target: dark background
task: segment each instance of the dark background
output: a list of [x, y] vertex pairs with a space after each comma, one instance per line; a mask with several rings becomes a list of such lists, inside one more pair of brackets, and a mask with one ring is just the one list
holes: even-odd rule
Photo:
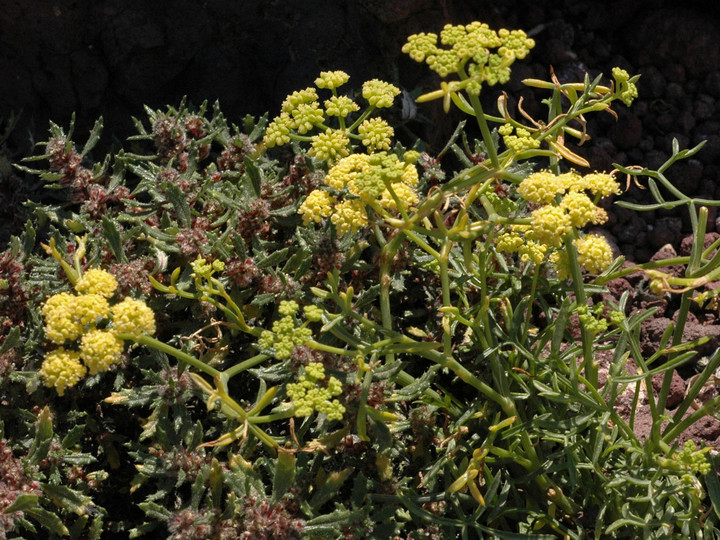
[[[132, 116], [144, 118], [143, 104], [155, 108], [177, 104], [184, 95], [194, 104], [218, 100], [225, 115], [237, 123], [246, 114], [276, 114], [285, 94], [310, 85], [320, 70], [343, 69], [351, 75], [350, 85], [359, 88], [363, 80], [377, 77], [394, 83], [409, 91], [432, 88], [435, 83], [428, 69], [411, 61], [400, 50], [408, 35], [419, 31], [439, 32], [445, 23], [462, 24], [478, 19], [494, 27], [521, 28], [532, 33], [538, 45], [526, 60], [515, 63], [513, 81], [503, 89], [525, 97], [528, 111], [541, 113], [538, 96], [518, 82], [528, 76], [547, 78], [551, 64], [561, 79], [581, 79], [586, 70], [593, 76], [617, 66], [641, 74], [640, 98], [630, 110], [619, 104], [617, 122], [607, 114], [591, 123], [592, 140], [583, 151], [595, 169], [609, 170], [614, 162], [658, 166], [668, 157], [673, 137], [686, 147], [707, 139], [705, 150], [673, 169], [674, 180], [688, 193], [720, 199], [719, 161], [720, 157], [720, 21], [705, 8], [713, 2], [627, 1], [529, 2], [426, 0], [384, 2], [380, 0], [236, 0], [157, 1], [3, 0], [0, 12], [0, 120], [7, 120], [14, 111], [21, 118], [1, 150], [15, 160], [32, 152], [31, 142], [46, 139], [49, 119], [66, 128], [75, 111], [77, 140], [82, 141], [98, 115], [105, 118], [104, 144], [109, 145], [113, 136], [121, 140], [133, 133]], [[679, 213], [636, 214], [613, 212], [608, 226], [625, 252], [642, 260], [668, 241], [676, 242], [689, 226]], [[416, 134], [440, 147], [460, 117], [443, 115], [437, 104], [421, 106], [431, 122], [414, 126]], [[486, 102], [493, 103], [499, 88], [482, 93]], [[2, 170], [2, 190], [15, 189]], [[710, 229], [717, 229], [713, 212]]]

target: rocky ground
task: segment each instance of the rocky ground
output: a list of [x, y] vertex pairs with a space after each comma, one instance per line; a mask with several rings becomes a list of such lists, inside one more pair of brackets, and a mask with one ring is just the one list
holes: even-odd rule
[[[611, 170], [614, 163], [659, 167], [670, 155], [673, 138], [684, 148], [706, 141], [703, 151], [671, 168], [666, 174], [684, 194], [720, 200], [720, 19], [702, 6], [707, 2], [531, 1], [502, 2], [437, 0], [362, 0], [305, 2], [300, 0], [247, 0], [239, 2], [185, 0], [149, 2], [122, 0], [88, 3], [71, 0], [7, 0], [0, 15], [0, 134], [13, 113], [21, 113], [16, 127], [0, 140], [0, 241], [23, 225], [17, 208], [29, 193], [23, 179], [13, 173], [8, 163], [30, 153], [32, 141], [46, 138], [48, 119], [66, 127], [74, 111], [80, 140], [100, 114], [106, 119], [102, 149], [132, 133], [131, 116], [142, 117], [144, 104], [157, 108], [176, 103], [186, 94], [192, 103], [218, 99], [227, 117], [276, 112], [286, 93], [309, 84], [321, 69], [344, 69], [356, 83], [374, 77], [391, 80], [410, 92], [435, 84], [426, 71], [399, 52], [407, 34], [422, 31], [439, 31], [445, 22], [458, 23], [480, 20], [494, 27], [522, 28], [532, 33], [538, 44], [526, 61], [517, 62], [508, 92], [523, 96], [525, 110], [542, 118], [541, 97], [519, 83], [524, 77], [548, 78], [550, 64], [561, 80], [581, 80], [586, 70], [592, 77], [616, 66], [641, 75], [638, 99], [630, 110], [619, 105], [617, 120], [606, 114], [595, 117], [588, 126], [593, 139], [579, 150], [596, 170]], [[687, 215], [680, 209], [639, 213], [612, 206], [605, 231], [628, 260], [639, 262], [687, 251], [692, 231]], [[636, 307], [659, 306], [658, 315], [644, 327], [644, 346], [649, 352], [673, 316], [677, 300], [648, 296], [645, 279], [639, 273], [613, 283], [614, 291], [631, 290]], [[441, 146], [460, 118], [431, 105], [415, 120], [406, 123], [404, 134], [420, 136], [432, 145]], [[712, 337], [699, 355], [706, 356], [718, 349], [720, 330], [716, 311], [696, 311], [688, 324], [687, 335]], [[720, 423], [709, 417], [692, 435], [720, 446]], [[683, 398], [687, 379], [696, 372], [690, 367], [677, 373], [670, 405]], [[649, 192], [632, 186], [621, 198], [636, 202], [649, 202]], [[714, 239], [720, 232], [720, 215], [711, 207], [708, 231]], [[489, 108], [498, 92], [483, 95]]]

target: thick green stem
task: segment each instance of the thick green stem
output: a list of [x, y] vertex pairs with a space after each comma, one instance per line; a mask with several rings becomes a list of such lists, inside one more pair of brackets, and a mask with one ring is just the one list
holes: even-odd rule
[[209, 375], [214, 378], [222, 376], [222, 372], [210, 366], [198, 359], [174, 347], [145, 334], [128, 334], [122, 333], [117, 335], [120, 339], [133, 341], [137, 343], [150, 347], [174, 357], [179, 360]]
[[[448, 270], [450, 251], [452, 247], [452, 242], [447, 238], [442, 247], [439, 259], [438, 259], [442, 292], [442, 301], [443, 307], [452, 307], [450, 291], [450, 282]], [[443, 333], [443, 350], [445, 354], [452, 354], [452, 323], [449, 314], [444, 313], [442, 321]]]
[[[568, 259], [572, 277], [573, 287], [576, 298], [576, 304], [579, 306], [587, 304], [587, 296], [580, 266], [577, 259], [577, 253], [572, 242], [573, 237], [569, 234], [565, 240], [565, 248], [568, 255]], [[587, 380], [593, 388], [598, 388], [598, 367], [595, 363], [594, 359], [593, 340], [593, 334], [581, 325], [581, 337], [583, 353], [583, 371]], [[574, 366], [572, 372], [575, 373]]]
[[468, 94], [469, 96], [470, 102], [475, 112], [476, 119], [491, 163], [494, 170], [500, 170], [500, 165], [497, 153], [493, 139], [483, 111], [481, 103], [478, 95]]
[[[404, 238], [404, 234], [399, 230], [396, 235], [387, 243], [382, 248], [379, 267], [380, 291], [380, 302], [381, 316], [383, 329], [389, 332], [393, 332], [393, 321], [390, 298], [390, 290], [392, 279], [390, 269], [393, 260]], [[388, 353], [386, 356], [386, 362], [391, 363], [394, 359], [394, 353]]]
[[231, 367], [227, 369], [222, 372], [223, 377], [227, 380], [240, 373], [261, 363], [270, 358], [270, 356], [263, 354], [258, 354]]

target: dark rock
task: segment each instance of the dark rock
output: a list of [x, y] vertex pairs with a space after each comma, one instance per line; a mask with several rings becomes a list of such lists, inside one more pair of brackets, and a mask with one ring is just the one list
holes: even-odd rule
[[681, 103], [688, 98], [685, 87], [679, 83], [675, 82], [671, 82], [667, 84], [665, 90], [664, 97], [671, 102], [676, 105]]
[[694, 136], [699, 137], [695, 139], [698, 143], [704, 140], [705, 143], [702, 149], [696, 154], [696, 158], [705, 165], [716, 163], [720, 157], [720, 134], [715, 133], [703, 136], [697, 134]]
[[[680, 403], [683, 399], [685, 395], [686, 384], [682, 377], [673, 369], [670, 388], [667, 397], [666, 406], [671, 408]], [[652, 377], [652, 385], [656, 393], [658, 393], [662, 387], [664, 378], [664, 374], [658, 374]]]
[[682, 9], [679, 5], [671, 8], [652, 10], [634, 25], [637, 30], [631, 37], [638, 45], [635, 54], [636, 63], [651, 63], [658, 65], [677, 63], [684, 65], [688, 78], [701, 77], [710, 72], [720, 69], [720, 50], [717, 46], [717, 27], [712, 17]]
[[[672, 244], [668, 243], [663, 246], [651, 257], [650, 261], [656, 262], [678, 257], [677, 252]], [[684, 275], [685, 269], [685, 265], [671, 265], [662, 267], [656, 269], [669, 275], [679, 277]]]
[[682, 222], [681, 218], [669, 217], [662, 217], [657, 219], [653, 228], [649, 231], [647, 236], [651, 246], [657, 249], [659, 249], [667, 244], [675, 245], [682, 239]]
[[672, 63], [666, 65], [662, 71], [668, 81], [679, 83], [684, 83], [686, 79], [685, 67], [681, 64], [677, 63]]
[[706, 92], [710, 95], [716, 98], [720, 98], [720, 71], [711, 71], [706, 77], [703, 82], [703, 87]]
[[[686, 342], [702, 338], [710, 338], [707, 342], [698, 346], [696, 349], [699, 355], [706, 355], [711, 354], [717, 350], [719, 341], [720, 331], [720, 326], [714, 325], [703, 326], [696, 319], [687, 321], [683, 333], [683, 341]], [[667, 327], [672, 323], [672, 319], [665, 317], [658, 317], [646, 320], [643, 324], [641, 330], [641, 347], [645, 355], [651, 355], [657, 352], [660, 340]]]
[[630, 219], [624, 224], [615, 227], [612, 231], [620, 243], [631, 243], [641, 246], [647, 235], [647, 225], [636, 212], [631, 214]]
[[638, 83], [638, 91], [640, 95], [645, 96], [649, 99], [657, 99], [662, 97], [666, 94], [667, 81], [665, 77], [655, 65], [650, 65], [648, 66], [641, 66], [640, 71], [642, 75]]
[[634, 147], [638, 145], [642, 138], [642, 123], [638, 117], [631, 112], [621, 113], [617, 124], [610, 128], [609, 135], [611, 140], [619, 149], [626, 149]]
[[[674, 186], [685, 194], [696, 194], [701, 182], [703, 170], [702, 164], [698, 160], [692, 159], [679, 161], [669, 169], [667, 176]], [[687, 148], [687, 137], [682, 136], [682, 141], [679, 136], [677, 137], [680, 148]], [[672, 145], [672, 141], [668, 144]]]
[[627, 278], [617, 278], [606, 283], [606, 286], [609, 292], [607, 294], [603, 294], [603, 301], [607, 302], [609, 300], [617, 302], [625, 292], [628, 294], [627, 310], [628, 314], [634, 298], [634, 290], [633, 286]]
[[695, 98], [693, 112], [697, 120], [705, 120], [711, 118], [715, 112], [716, 108], [715, 99], [709, 95], [705, 94], [700, 94]]
[[680, 111], [677, 118], [677, 126], [683, 134], [688, 135], [695, 126], [696, 124], [696, 120], [692, 110], [688, 108], [685, 108]]
[[[695, 237], [692, 234], [683, 238], [680, 244], [679, 254], [683, 256], [690, 255], [693, 242]], [[720, 236], [717, 232], [712, 232], [705, 235], [704, 242], [704, 248], [702, 249], [707, 249], [711, 244], [717, 240]]]

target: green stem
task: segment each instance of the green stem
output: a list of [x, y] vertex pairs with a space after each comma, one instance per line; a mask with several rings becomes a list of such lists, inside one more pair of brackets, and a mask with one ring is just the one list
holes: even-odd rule
[[497, 153], [493, 139], [483, 111], [479, 96], [474, 94], [468, 94], [470, 102], [475, 112], [476, 119], [491, 163], [494, 170], [500, 170], [500, 165]]
[[720, 396], [716, 396], [706, 402], [692, 413], [680, 421], [670, 426], [663, 434], [661, 441], [666, 444], [671, 444], [680, 434], [699, 420], [707, 416], [711, 416], [715, 414], [720, 406]]
[[[687, 277], [694, 274], [700, 265], [704, 243], [708, 214], [707, 208], [701, 207], [698, 217], [694, 204], [690, 203], [689, 210], [694, 232], [694, 238], [689, 262], [685, 273]], [[680, 307], [677, 313], [677, 318], [672, 340], [672, 348], [682, 343], [686, 323], [691, 303], [693, 290], [682, 292]], [[671, 368], [664, 373], [662, 386], [658, 395], [657, 405], [658, 411], [664, 412], [675, 369]], [[660, 426], [657, 422], [652, 425], [651, 439], [657, 443], [660, 439]], [[668, 360], [672, 361], [679, 353], [668, 354]]]
[[[390, 299], [390, 290], [392, 279], [390, 272], [390, 268], [393, 260], [402, 242], [404, 235], [401, 231], [397, 231], [396, 235], [387, 243], [383, 246], [381, 252], [379, 269], [380, 289], [380, 303], [382, 324], [382, 328], [388, 332], [393, 332], [393, 320]], [[388, 364], [394, 362], [394, 353], [388, 353], [385, 358]]]
[[121, 339], [133, 341], [139, 344], [147, 346], [170, 355], [183, 362], [205, 373], [214, 378], [222, 376], [222, 372], [208, 365], [196, 358], [172, 346], [145, 334], [133, 334], [121, 333], [116, 336]]
[[270, 356], [263, 354], [258, 354], [223, 371], [222, 374], [225, 380], [227, 380], [240, 373], [261, 363], [266, 360], [270, 358]]
[[353, 131], [367, 118], [373, 113], [376, 107], [371, 105], [359, 116], [351, 126], [346, 129], [346, 133], [349, 134]]
[[[577, 253], [572, 242], [573, 236], [568, 234], [565, 240], [565, 249], [568, 255], [568, 259], [572, 277], [573, 287], [576, 298], [576, 305], [587, 305], [587, 296], [580, 266], [577, 257]], [[593, 334], [581, 325], [581, 337], [583, 353], [583, 368], [585, 377], [593, 388], [597, 389], [598, 385], [598, 367], [594, 362], [593, 339]], [[577, 383], [576, 379], [573, 383]]]
[[309, 340], [306, 344], [312, 349], [320, 351], [326, 352], [337, 355], [351, 356], [355, 354], [354, 350], [353, 352], [346, 349], [336, 347], [313, 340]]
[[[440, 257], [438, 259], [442, 292], [442, 303], [443, 307], [451, 307], [450, 282], [448, 268], [450, 252], [452, 247], [452, 243], [447, 237], [441, 249]], [[444, 313], [442, 318], [443, 336], [443, 350], [445, 354], [452, 354], [452, 324], [450, 315]]]
[[540, 265], [535, 265], [531, 286], [531, 289], [525, 315], [525, 322], [523, 332], [523, 342], [527, 344], [528, 333], [530, 326], [532, 314], [532, 309], [534, 304], [540, 272]]

